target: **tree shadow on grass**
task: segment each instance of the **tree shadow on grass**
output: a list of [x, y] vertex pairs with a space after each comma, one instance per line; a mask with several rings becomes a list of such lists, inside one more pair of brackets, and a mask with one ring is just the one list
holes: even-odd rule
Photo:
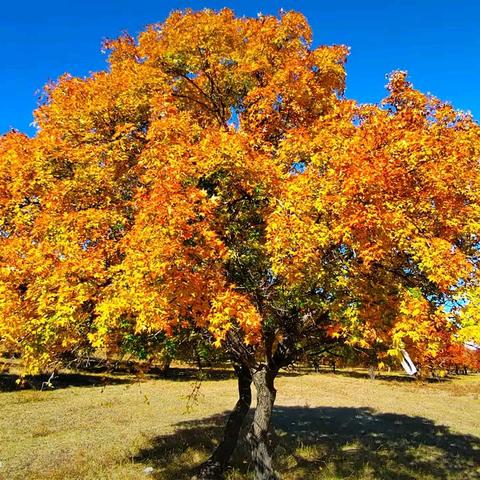
[[40, 390], [61, 389], [71, 387], [101, 387], [109, 385], [128, 384], [135, 382], [135, 377], [128, 378], [111, 375], [96, 375], [81, 373], [61, 373], [50, 379], [50, 375], [42, 375], [28, 376], [23, 379], [17, 374], [9, 373], [0, 373], [0, 392], [8, 392], [31, 389], [36, 390]]
[[[116, 369], [100, 367], [78, 369], [68, 372], [61, 372], [50, 378], [48, 374], [25, 377], [21, 383], [16, 383], [21, 379], [20, 375], [12, 373], [0, 373], [0, 392], [8, 392], [29, 389], [39, 390], [60, 389], [71, 387], [87, 387], [123, 384], [129, 384], [145, 380], [154, 380], [165, 379], [171, 381], [187, 382], [194, 381], [221, 381], [236, 378], [233, 369], [221, 368], [207, 368], [200, 370], [196, 368], [182, 367], [171, 367], [167, 373], [161, 372], [157, 369], [153, 368], [145, 372], [138, 370]], [[285, 372], [280, 376], [298, 376], [298, 374], [290, 372]]]
[[201, 369], [196, 366], [171, 366], [166, 370], [158, 365], [154, 365], [128, 360], [109, 360], [90, 357], [86, 359], [81, 360], [75, 364], [75, 369], [82, 372], [103, 374], [141, 375], [150, 378], [166, 378], [170, 380], [189, 381], [201, 378], [212, 380], [224, 380], [234, 377], [234, 372], [230, 365], [224, 364], [217, 365], [214, 367], [207, 366]]
[[[454, 433], [444, 426], [436, 425], [429, 419], [395, 414], [382, 414], [368, 408], [311, 408], [278, 406], [275, 410], [274, 426], [278, 442], [275, 454], [276, 467], [283, 480], [338, 479], [387, 480], [468, 480], [480, 479], [480, 438]], [[153, 446], [140, 452], [134, 461], [154, 468], [153, 478], [157, 480], [179, 480], [192, 478], [199, 464], [207, 458], [221, 437], [226, 413], [195, 421], [177, 423], [175, 433], [156, 438]], [[235, 453], [229, 478], [237, 480], [252, 478], [245, 447], [241, 445]]]
[[[378, 380], [390, 382], [415, 383], [421, 382], [426, 383], [444, 383], [453, 381], [451, 377], [444, 377], [438, 378], [426, 377], [418, 378], [414, 376], [407, 376], [401, 372], [397, 372], [386, 374], [376, 372], [374, 380]], [[345, 377], [364, 379], [371, 379], [369, 371], [355, 370], [349, 370], [337, 369], [334, 373], [329, 367], [320, 367], [316, 372], [311, 371], [312, 374], [333, 374]]]
[[235, 378], [234, 369], [222, 368], [206, 368], [201, 370], [191, 367], [171, 367], [166, 373], [155, 367], [150, 367], [142, 371], [141, 365], [131, 362], [118, 362], [110, 363], [93, 360], [85, 364], [81, 364], [75, 368], [60, 372], [51, 377], [47, 374], [28, 376], [22, 379], [18, 374], [6, 371], [0, 373], [0, 392], [7, 392], [30, 389], [38, 390], [61, 389], [71, 387], [86, 387], [122, 384], [129, 384], [145, 380], [151, 380], [166, 379], [170, 381], [218, 380], [225, 380]]

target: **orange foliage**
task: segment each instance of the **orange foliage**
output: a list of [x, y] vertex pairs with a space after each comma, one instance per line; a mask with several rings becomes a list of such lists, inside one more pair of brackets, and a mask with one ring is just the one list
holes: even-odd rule
[[[415, 90], [401, 71], [391, 74], [385, 106], [360, 105], [344, 98], [346, 46], [311, 47], [311, 31], [303, 15], [292, 11], [278, 17], [238, 18], [228, 11], [174, 12], [163, 24], [151, 26], [135, 40], [127, 35], [107, 42], [109, 69], [82, 79], [65, 75], [45, 89], [45, 103], [34, 113], [39, 130], [33, 139], [12, 131], [0, 139], [0, 341], [4, 350], [21, 352], [32, 373], [68, 352], [90, 347], [115, 349], [118, 324], [127, 322], [135, 333], [164, 331], [172, 336], [179, 329], [208, 329], [217, 345], [227, 345], [230, 333], [242, 338], [254, 358], [270, 357], [282, 338], [299, 347], [306, 338], [333, 338], [366, 347], [378, 341], [394, 354], [410, 343], [418, 346], [418, 357], [439, 355], [444, 341], [461, 331], [462, 307], [448, 312], [442, 306], [461, 298], [464, 305], [477, 286], [478, 242], [480, 223], [480, 128], [474, 120], [451, 106]], [[468, 316], [469, 335], [478, 331], [478, 317]]]

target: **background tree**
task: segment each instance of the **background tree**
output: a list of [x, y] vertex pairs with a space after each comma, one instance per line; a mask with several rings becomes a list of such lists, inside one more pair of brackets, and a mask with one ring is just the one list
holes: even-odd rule
[[[395, 355], [406, 346], [415, 346], [418, 355], [437, 356], [445, 335], [458, 341], [480, 335], [474, 300], [478, 288], [479, 178], [480, 129], [473, 119], [438, 100], [414, 90], [401, 71], [391, 75], [384, 106], [362, 106], [344, 98], [346, 46], [312, 47], [310, 29], [302, 14], [291, 12], [276, 17], [236, 18], [230, 10], [174, 13], [162, 24], [151, 26], [136, 41], [127, 35], [108, 43], [110, 69], [82, 79], [66, 76], [46, 88], [45, 102], [36, 112], [38, 133], [32, 140], [14, 131], [1, 139], [0, 188], [0, 338], [6, 349], [20, 351], [30, 372], [35, 372], [68, 351], [95, 348], [112, 354], [121, 346], [119, 329], [137, 335], [161, 332], [171, 337], [189, 330], [209, 332], [213, 342], [235, 361], [241, 395], [221, 447], [203, 473], [214, 476], [225, 467], [251, 400], [250, 383], [255, 383], [257, 404], [249, 436], [256, 479], [274, 479], [269, 430], [278, 371], [313, 348], [343, 343]], [[444, 308], [457, 301], [457, 309]]]

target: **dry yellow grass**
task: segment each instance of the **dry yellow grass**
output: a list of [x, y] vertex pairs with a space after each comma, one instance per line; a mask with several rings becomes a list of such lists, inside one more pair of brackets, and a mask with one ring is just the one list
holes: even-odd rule
[[[236, 402], [236, 382], [230, 378], [203, 381], [194, 404], [187, 399], [196, 385], [192, 378], [136, 380], [133, 376], [109, 376], [104, 382], [100, 376], [90, 374], [62, 378], [61, 386], [77, 385], [50, 391], [0, 391], [0, 478], [5, 480], [138, 479], [190, 479], [196, 466], [206, 458], [220, 436], [225, 413]], [[423, 479], [459, 480], [480, 478], [480, 376], [473, 375], [435, 384], [422, 384], [378, 379], [374, 381], [345, 375], [323, 374], [286, 375], [279, 378], [275, 425], [278, 441], [276, 452], [277, 468], [285, 480], [316, 479]], [[240, 447], [234, 459], [234, 467], [227, 477], [232, 480], [251, 478], [248, 464]], [[11, 389], [14, 378], [2, 375], [4, 390]], [[144, 473], [147, 466], [154, 469], [150, 474]]]

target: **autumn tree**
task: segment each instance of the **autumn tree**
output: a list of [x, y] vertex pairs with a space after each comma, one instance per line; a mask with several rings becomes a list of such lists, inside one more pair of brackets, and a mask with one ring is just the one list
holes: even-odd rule
[[446, 341], [479, 340], [478, 309], [478, 251], [480, 219], [480, 128], [472, 118], [444, 102], [415, 90], [401, 71], [391, 75], [384, 105], [360, 105], [344, 97], [346, 46], [312, 46], [311, 31], [303, 15], [294, 12], [240, 19], [231, 11], [173, 12], [164, 23], [149, 27], [136, 40], [126, 35], [106, 43], [110, 68], [82, 79], [66, 75], [46, 87], [44, 101], [35, 113], [38, 132], [32, 139], [13, 131], [0, 141], [0, 338], [2, 349], [21, 353], [28, 372], [34, 373], [66, 354], [93, 348], [114, 354], [129, 335], [149, 341], [158, 334], [174, 337], [190, 331], [209, 333], [212, 343], [232, 358], [239, 378], [239, 401], [228, 422], [224, 440], [201, 472], [205, 479], [221, 475], [236, 444], [242, 422], [250, 406], [252, 381], [257, 393], [257, 406], [248, 436], [256, 479], [275, 479], [269, 428], [276, 392], [274, 384], [278, 371], [309, 351], [341, 342], [393, 356], [405, 347], [434, 358]]

